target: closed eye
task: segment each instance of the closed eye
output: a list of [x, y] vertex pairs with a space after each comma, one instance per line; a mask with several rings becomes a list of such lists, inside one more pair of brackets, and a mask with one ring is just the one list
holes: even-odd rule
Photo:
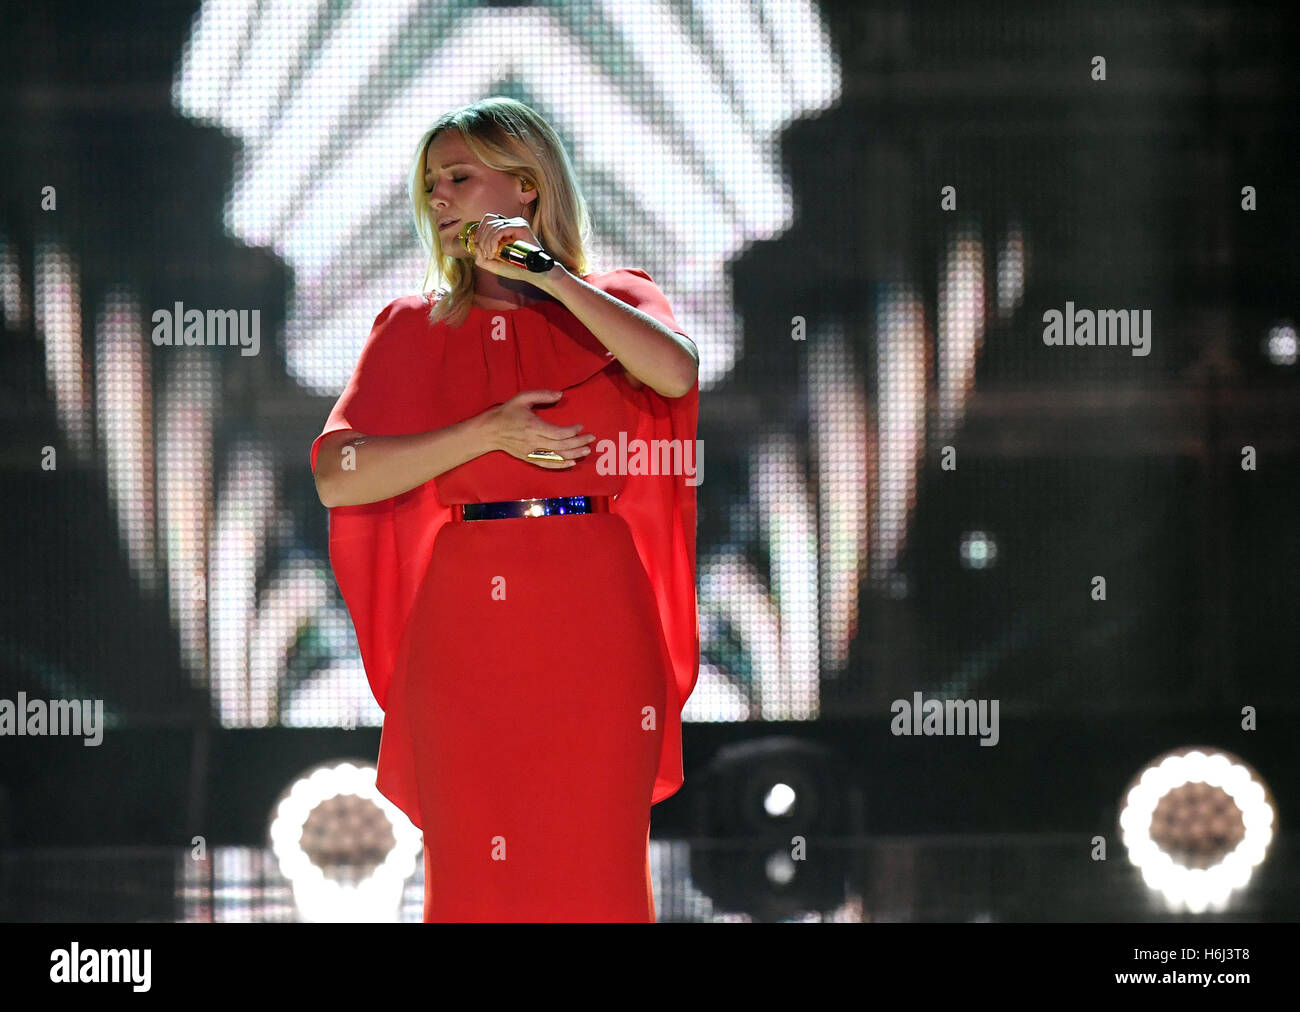
[[[460, 176], [462, 177], [451, 177], [454, 183], [459, 183], [465, 181], [468, 177]], [[432, 187], [427, 185], [426, 184], [425, 190], [426, 194], [432, 193]]]

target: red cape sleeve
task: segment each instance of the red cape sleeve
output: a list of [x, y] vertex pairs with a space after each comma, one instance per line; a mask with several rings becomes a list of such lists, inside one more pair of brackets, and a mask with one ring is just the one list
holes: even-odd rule
[[[402, 636], [415, 596], [427, 568], [438, 531], [451, 519], [451, 509], [438, 500], [433, 480], [403, 494], [370, 504], [329, 508], [329, 555], [335, 578], [351, 616], [367, 678], [378, 705], [385, 711], [379, 762], [378, 788], [419, 825], [418, 795], [411, 763], [411, 740], [404, 706], [388, 706]], [[378, 315], [349, 382], [310, 449], [313, 473], [323, 437], [338, 430], [353, 429], [373, 436], [419, 433], [439, 427], [435, 414], [434, 383], [442, 355], [443, 328], [428, 325], [429, 305], [421, 296], [395, 300]]]
[[[659, 763], [651, 804], [657, 803], [679, 790], [684, 780], [681, 734], [681, 712], [697, 681], [699, 664], [699, 634], [696, 589], [696, 536], [697, 502], [696, 488], [702, 476], [702, 456], [692, 448], [689, 459], [695, 463], [696, 475], [630, 475], [610, 511], [622, 516], [630, 528], [639, 555], [655, 593], [664, 638], [672, 666]], [[664, 397], [648, 386], [630, 392], [639, 407], [637, 438], [654, 447], [654, 440], [679, 440], [683, 448], [696, 440], [699, 402], [698, 380], [685, 395], [675, 398]], [[638, 269], [615, 271], [599, 287], [664, 324], [670, 330], [681, 333], [668, 302], [647, 273]]]
[[[451, 518], [451, 509], [438, 499], [434, 480], [379, 503], [330, 508], [330, 564], [354, 625], [366, 675], [375, 698], [385, 714], [377, 767], [377, 788], [423, 829], [409, 724], [410, 716], [401, 704], [407, 622], [417, 592], [427, 571], [437, 533]], [[682, 784], [681, 711], [697, 679], [699, 647], [695, 589], [696, 488], [682, 475], [630, 475], [610, 510], [624, 517], [655, 594], [664, 641], [671, 664], [661, 750], [651, 804], [673, 794]], [[378, 316], [350, 380], [311, 449], [313, 472], [322, 441], [329, 433], [350, 428], [374, 436], [430, 431], [450, 423], [437, 414], [434, 392], [446, 328], [427, 324], [428, 304], [419, 296], [395, 300]], [[637, 431], [628, 438], [695, 440], [698, 411], [698, 383], [682, 398], [666, 398], [647, 387], [627, 391], [637, 409]], [[622, 270], [589, 277], [587, 281], [681, 333], [667, 301], [644, 270]], [[575, 341], [568, 353], [575, 381], [604, 366], [604, 356], [594, 355]]]

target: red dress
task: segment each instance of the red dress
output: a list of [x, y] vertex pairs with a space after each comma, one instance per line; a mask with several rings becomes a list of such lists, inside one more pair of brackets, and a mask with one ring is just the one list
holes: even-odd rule
[[[695, 441], [699, 390], [674, 399], [631, 386], [615, 357], [558, 301], [502, 312], [473, 307], [464, 326], [430, 325], [425, 296], [398, 299], [380, 312], [351, 379], [312, 448], [313, 471], [322, 437], [341, 428], [382, 435], [422, 432], [451, 425], [532, 388], [560, 390], [561, 399], [532, 409], [557, 426], [579, 423], [596, 436], [591, 454], [569, 469], [549, 470], [494, 450], [387, 501], [330, 510], [330, 559], [355, 627], [369, 683], [385, 716], [377, 767], [377, 787], [424, 831], [426, 921], [654, 921], [648, 851], [650, 806], [675, 792], [683, 782], [680, 715], [698, 675], [699, 642], [695, 590], [695, 477], [640, 472], [636, 441]], [[573, 495], [616, 495], [609, 513], [457, 522], [450, 517], [453, 503]], [[619, 270], [583, 279], [681, 333], [664, 296], [643, 270]], [[630, 467], [617, 466], [621, 435]]]

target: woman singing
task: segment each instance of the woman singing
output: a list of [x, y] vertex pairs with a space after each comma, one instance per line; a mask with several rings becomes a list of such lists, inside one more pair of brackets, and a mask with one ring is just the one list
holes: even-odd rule
[[[661, 463], [697, 460], [698, 354], [648, 273], [634, 268], [588, 274], [586, 209], [561, 141], [535, 110], [499, 96], [448, 114], [429, 128], [417, 148], [411, 183], [416, 225], [440, 284], [436, 294], [398, 298], [379, 314], [351, 378], [311, 450], [320, 501], [330, 509], [330, 560], [355, 627], [367, 678], [385, 716], [378, 760], [378, 787], [424, 831], [426, 921], [654, 921], [648, 849], [650, 808], [683, 784], [680, 712], [696, 681], [699, 645], [695, 590], [696, 475]], [[499, 255], [517, 240], [542, 248], [556, 261], [552, 270], [535, 274]]]

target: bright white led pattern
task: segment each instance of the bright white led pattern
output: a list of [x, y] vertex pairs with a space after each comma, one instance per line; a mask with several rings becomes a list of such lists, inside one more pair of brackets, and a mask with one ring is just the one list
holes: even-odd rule
[[792, 438], [775, 434], [757, 444], [752, 452], [751, 495], [771, 561], [771, 596], [777, 610], [779, 626], [774, 670], [755, 682], [761, 719], [816, 719], [818, 712], [817, 542], [815, 513]]
[[342, 390], [378, 310], [394, 298], [418, 290], [427, 261], [412, 228], [406, 184], [415, 142], [438, 114], [496, 92], [509, 80], [554, 123], [569, 147], [581, 184], [592, 199], [595, 269], [641, 265], [669, 295], [683, 329], [702, 347], [701, 388], [730, 372], [740, 344], [726, 264], [748, 243], [774, 236], [792, 224], [792, 201], [781, 172], [777, 139], [787, 122], [831, 105], [839, 95], [839, 70], [814, 5], [806, 2], [616, 2], [489, 7], [471, 3], [356, 2], [340, 13], [325, 3], [207, 2], [201, 7], [182, 57], [172, 99], [181, 112], [227, 131], [244, 145], [225, 221], [244, 242], [273, 249], [295, 270], [284, 338], [290, 374], [322, 395]]
[[47, 384], [54, 400], [62, 429], [77, 454], [84, 459], [90, 459], [92, 434], [91, 403], [88, 380], [89, 369], [83, 355], [80, 280], [75, 260], [60, 244], [39, 243], [36, 250], [34, 286], [36, 336], [44, 340]]
[[960, 233], [946, 244], [946, 259], [939, 277], [937, 325], [938, 423], [934, 442], [945, 442], [954, 434], [964, 414], [965, 404], [973, 390], [976, 359], [983, 342], [985, 326], [983, 246], [977, 235]]
[[22, 278], [17, 247], [0, 232], [0, 301], [8, 330], [23, 330], [27, 325], [28, 304]]
[[210, 607], [209, 612], [211, 666], [215, 707], [223, 727], [274, 726], [275, 714], [267, 708], [265, 686], [254, 687], [251, 678], [249, 644], [257, 618], [257, 581], [259, 560], [264, 556], [276, 510], [275, 475], [270, 452], [253, 444], [241, 442], [231, 451], [225, 471], [226, 480], [219, 494], [209, 556]]
[[997, 263], [997, 311], [1000, 319], [1007, 319], [1023, 302], [1028, 261], [1028, 252], [1024, 233], [1018, 225], [1013, 225], [998, 248]]
[[207, 532], [212, 519], [213, 461], [213, 424], [216, 396], [215, 362], [206, 355], [186, 355], [169, 362], [158, 420], [158, 522], [164, 534], [163, 547], [168, 571], [171, 615], [177, 631], [184, 665], [195, 685], [206, 686], [208, 669], [207, 638]]
[[149, 375], [148, 340], [140, 307], [123, 292], [112, 292], [108, 296], [96, 321], [96, 400], [100, 436], [106, 461], [109, 495], [117, 517], [119, 531], [138, 583], [151, 591], [158, 589], [159, 575], [155, 547], [155, 518], [152, 395]]
[[905, 546], [908, 522], [915, 502], [918, 463], [924, 449], [926, 418], [926, 341], [923, 303], [905, 286], [893, 286], [882, 298], [877, 314], [878, 362], [879, 485], [869, 567], [873, 580], [882, 581], [893, 569]]
[[820, 608], [823, 672], [834, 677], [847, 663], [850, 644], [857, 630], [858, 594], [866, 562], [873, 455], [867, 452], [869, 441], [867, 406], [863, 382], [854, 367], [844, 342], [843, 329], [838, 320], [830, 322], [809, 345], [808, 399], [810, 444], [819, 485]]

